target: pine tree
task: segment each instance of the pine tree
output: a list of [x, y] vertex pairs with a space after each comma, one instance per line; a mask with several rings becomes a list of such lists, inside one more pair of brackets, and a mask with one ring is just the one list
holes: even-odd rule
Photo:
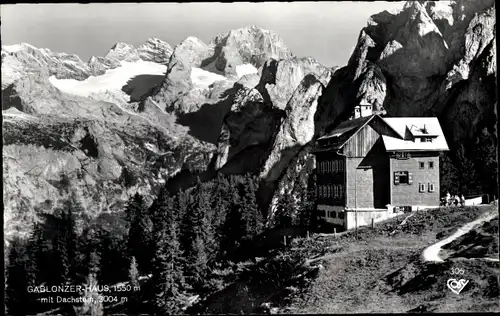
[[67, 284], [70, 280], [70, 262], [68, 254], [67, 225], [66, 219], [66, 215], [64, 212], [62, 218], [58, 223], [53, 244], [54, 265], [53, 265], [55, 274], [52, 280], [55, 284]]
[[186, 261], [185, 274], [188, 283], [196, 288], [203, 287], [204, 277], [207, 269], [208, 259], [211, 253], [215, 252], [215, 247], [214, 243], [213, 230], [211, 226], [211, 216], [212, 211], [210, 205], [210, 196], [207, 185], [197, 182], [195, 203], [188, 210], [183, 228], [184, 252]]
[[92, 273], [89, 273], [86, 284], [83, 297], [84, 297], [84, 302], [82, 306], [75, 309], [76, 314], [80, 316], [100, 316], [104, 315], [103, 309], [104, 310], [102, 301], [100, 298], [101, 295], [98, 291], [98, 283], [96, 275]]
[[472, 151], [472, 161], [473, 161], [478, 174], [481, 180], [480, 182], [482, 189], [481, 193], [497, 194], [498, 185], [497, 182], [497, 176], [498, 172], [496, 136], [494, 131], [490, 133], [487, 128], [483, 128], [480, 132]]
[[78, 200], [74, 193], [73, 193], [70, 199], [64, 203], [64, 205], [66, 212], [63, 213], [63, 219], [65, 222], [63, 226], [65, 230], [66, 249], [68, 258], [68, 276], [71, 280], [75, 278], [76, 274], [77, 267], [77, 263], [76, 258], [80, 256], [77, 252], [77, 242], [78, 238], [76, 232], [75, 217], [79, 214], [83, 214], [84, 210], [81, 204]]
[[89, 274], [92, 274], [97, 277], [99, 275], [100, 269], [100, 261], [101, 259], [97, 250], [93, 250], [95, 251], [92, 251], [89, 258], [89, 262], [88, 266]]
[[310, 229], [311, 227], [312, 217], [314, 209], [314, 198], [313, 193], [308, 188], [306, 184], [300, 182], [299, 189], [299, 195], [300, 199], [298, 205], [298, 209], [297, 216], [295, 219], [295, 225], [301, 227], [305, 229]]
[[229, 203], [228, 214], [224, 223], [223, 228], [222, 252], [225, 257], [232, 257], [236, 255], [236, 251], [241, 245], [246, 235], [246, 223], [241, 214], [241, 200], [234, 182], [229, 186], [227, 195]]
[[9, 250], [6, 283], [7, 281], [6, 296], [6, 304], [10, 315], [25, 315], [31, 313], [29, 303], [31, 299], [27, 289], [29, 282], [27, 274], [27, 264], [29, 260], [25, 246], [19, 238], [13, 239]]
[[460, 145], [456, 152], [456, 156], [459, 185], [458, 192], [452, 194], [457, 194], [461, 193], [465, 195], [471, 195], [480, 194], [480, 187], [477, 183], [475, 170], [474, 165], [470, 158], [466, 153], [464, 146]]
[[133, 292], [129, 294], [128, 306], [133, 309], [136, 309], [139, 303], [139, 299], [138, 294], [135, 289], [139, 288], [139, 276], [138, 265], [136, 260], [135, 257], [132, 257], [130, 262], [129, 275], [129, 283], [131, 287]]
[[274, 217], [274, 226], [277, 228], [282, 228], [291, 227], [293, 222], [293, 212], [296, 206], [292, 195], [285, 192], [278, 200]]
[[264, 223], [263, 217], [261, 212], [257, 204], [256, 195], [256, 186], [254, 180], [247, 174], [246, 180], [243, 184], [243, 194], [241, 208], [242, 206], [242, 218], [246, 225], [244, 239], [248, 240], [252, 240], [256, 236], [262, 232]]
[[153, 216], [153, 233], [155, 244], [155, 257], [153, 262], [152, 277], [152, 282], [154, 297], [154, 306], [157, 314], [170, 314], [179, 312], [183, 297], [182, 292], [184, 283], [182, 254], [180, 248], [180, 244], [178, 240], [178, 218], [174, 211], [173, 206], [174, 202], [172, 197], [166, 189], [162, 188], [158, 197], [153, 204], [151, 208], [151, 212]]
[[126, 211], [127, 217], [130, 221], [130, 225], [127, 243], [129, 254], [137, 259], [140, 270], [145, 273], [149, 273], [151, 270], [151, 263], [153, 255], [152, 250], [152, 242], [151, 238], [152, 230], [152, 222], [147, 213], [147, 207], [142, 197], [137, 193], [129, 204]]
[[132, 287], [133, 288], [137, 288], [139, 285], [139, 275], [137, 262], [135, 258], [136, 257], [132, 257], [129, 270], [129, 274], [130, 284]]
[[460, 186], [458, 176], [458, 171], [454, 164], [454, 163], [450, 157], [450, 152], [445, 152], [440, 155], [440, 185], [441, 193], [440, 191], [441, 196], [445, 196], [448, 192], [452, 193], [453, 192], [458, 192]]

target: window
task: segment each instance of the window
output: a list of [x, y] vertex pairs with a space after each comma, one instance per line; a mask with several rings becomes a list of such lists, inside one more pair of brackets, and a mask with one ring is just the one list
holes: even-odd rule
[[429, 161], [428, 164], [428, 168], [430, 169], [434, 169], [434, 162], [433, 161]]
[[339, 160], [340, 169], [339, 167], [341, 173], [342, 172], [343, 172], [344, 167], [342, 159], [340, 162]]
[[338, 161], [334, 161], [334, 172], [338, 172], [339, 166], [338, 165]]
[[327, 197], [332, 197], [333, 195], [333, 188], [330, 184], [328, 188], [329, 188], [329, 196]]
[[338, 186], [339, 185], [334, 185], [334, 194], [335, 198], [338, 198], [339, 197]]
[[427, 142], [428, 142], [432, 143], [433, 139], [428, 137], [421, 137], [420, 139], [422, 143]]
[[394, 172], [394, 183], [395, 185], [404, 184], [412, 184], [413, 182], [413, 174], [406, 171], [401, 171], [399, 172]]
[[329, 217], [332, 218], [336, 218], [336, 211], [330, 211], [329, 213]]
[[434, 184], [433, 183], [429, 183], [428, 186], [428, 191], [431, 192], [435, 192]]
[[344, 219], [344, 212], [340, 211], [338, 213], [338, 218], [340, 219]]
[[425, 163], [423, 162], [419, 162], [419, 169], [424, 169], [425, 167]]
[[325, 217], [325, 215], [326, 215], [324, 210], [319, 210], [319, 216], [321, 217]]
[[425, 184], [421, 183], [419, 183], [419, 192], [422, 193], [426, 191], [425, 186]]
[[355, 112], [359, 112], [359, 108], [355, 108]]

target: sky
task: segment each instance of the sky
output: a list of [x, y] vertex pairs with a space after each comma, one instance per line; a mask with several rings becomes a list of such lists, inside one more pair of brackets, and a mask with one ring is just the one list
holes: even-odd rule
[[137, 47], [151, 37], [155, 37], [165, 41], [174, 46], [189, 36], [195, 36], [207, 43], [218, 34], [249, 25], [254, 25], [274, 31], [282, 37], [285, 43], [296, 56], [311, 56], [326, 66], [342, 66], [346, 64], [358, 39], [359, 33], [371, 15], [386, 10], [403, 8], [404, 2], [365, 1], [343, 2], [288, 2], [234, 3], [134, 3], [54, 4], [27, 4], [5, 5], [0, 6], [2, 45], [10, 45], [24, 42], [40, 48], [47, 48], [56, 52], [76, 53], [85, 62], [92, 56], [104, 56], [116, 42], [126, 42]]

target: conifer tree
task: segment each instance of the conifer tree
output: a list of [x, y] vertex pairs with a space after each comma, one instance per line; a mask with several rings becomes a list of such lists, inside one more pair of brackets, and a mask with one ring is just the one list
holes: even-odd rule
[[298, 207], [297, 214], [294, 224], [305, 229], [311, 228], [311, 224], [314, 207], [314, 196], [312, 190], [308, 190], [307, 184], [300, 183], [299, 188], [299, 197], [300, 199], [297, 206]]
[[229, 201], [228, 206], [229, 207], [227, 216], [223, 226], [223, 236], [222, 245], [221, 245], [224, 256], [232, 257], [236, 254], [236, 250], [240, 247], [246, 234], [246, 223], [241, 214], [241, 207], [242, 203], [234, 180], [234, 181], [228, 188], [227, 196]]
[[151, 269], [151, 262], [153, 257], [151, 236], [152, 232], [152, 222], [147, 213], [147, 208], [142, 195], [136, 194], [128, 206], [126, 211], [127, 217], [130, 222], [127, 244], [129, 254], [137, 259], [140, 270], [145, 273], [149, 273]]
[[290, 191], [288, 195], [286, 191], [278, 200], [274, 217], [274, 226], [277, 228], [282, 228], [291, 227], [293, 222], [293, 213], [296, 206], [291, 192]]
[[6, 304], [10, 315], [25, 315], [30, 313], [29, 307], [30, 297], [27, 291], [27, 287], [29, 284], [27, 273], [27, 262], [29, 261], [24, 243], [18, 238], [13, 239], [9, 250], [6, 283], [7, 281], [6, 296]]
[[89, 258], [89, 262], [88, 266], [89, 274], [92, 274], [97, 277], [99, 275], [100, 269], [100, 256], [96, 249], [93, 251], [92, 251]]
[[253, 179], [248, 174], [246, 180], [243, 185], [243, 194], [241, 208], [242, 206], [242, 217], [246, 225], [244, 238], [247, 240], [250, 240], [262, 232], [264, 223], [263, 217], [261, 211], [257, 205], [256, 194], [256, 185]]
[[215, 252], [215, 247], [212, 227], [210, 227], [211, 223], [210, 216], [212, 212], [210, 205], [210, 194], [206, 185], [198, 181], [196, 188], [196, 194], [195, 203], [188, 210], [183, 228], [184, 252], [186, 261], [185, 270], [185, 277], [189, 284], [197, 288], [203, 287], [204, 278], [207, 268], [208, 258], [211, 253]]
[[81, 307], [75, 308], [76, 314], [80, 316], [100, 316], [104, 315], [103, 309], [104, 310], [102, 301], [100, 298], [101, 295], [98, 291], [98, 283], [96, 275], [92, 273], [89, 273], [86, 284], [83, 297], [85, 298]]
[[136, 257], [132, 257], [129, 270], [129, 274], [130, 284], [132, 287], [133, 288], [137, 288], [139, 285], [139, 274], [137, 262], [135, 258]]
[[67, 230], [66, 213], [64, 212], [61, 220], [59, 221], [57, 226], [53, 244], [54, 265], [53, 266], [55, 275], [53, 279], [52, 279], [55, 284], [65, 284], [70, 281], [70, 262], [68, 254], [68, 243], [67, 236], [68, 238]]
[[134, 309], [137, 308], [139, 302], [138, 295], [139, 293], [136, 292], [136, 289], [139, 288], [139, 276], [138, 265], [136, 260], [133, 256], [130, 261], [129, 276], [129, 283], [131, 287], [133, 292], [129, 294], [128, 306]]
[[158, 197], [153, 204], [151, 208], [151, 212], [153, 216], [153, 233], [155, 244], [155, 255], [152, 272], [152, 283], [154, 296], [153, 300], [156, 314], [171, 314], [179, 312], [183, 300], [183, 296], [182, 292], [184, 283], [184, 277], [182, 272], [183, 264], [182, 255], [178, 238], [178, 218], [174, 211], [173, 206], [174, 202], [172, 197], [166, 189], [162, 188]]

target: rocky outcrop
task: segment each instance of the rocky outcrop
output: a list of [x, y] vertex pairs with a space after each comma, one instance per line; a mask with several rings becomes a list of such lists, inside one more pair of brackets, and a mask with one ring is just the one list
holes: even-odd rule
[[242, 77], [254, 73], [270, 58], [278, 59], [289, 58], [293, 56], [280, 37], [274, 33], [254, 26], [249, 26], [216, 36], [208, 45], [194, 37], [189, 37], [175, 47], [168, 65], [167, 74], [163, 83], [154, 90], [151, 96], [154, 101], [169, 112], [180, 114], [195, 112], [206, 102], [206, 95], [211, 94], [212, 84], [218, 81], [225, 81], [231, 86]]
[[[269, 60], [264, 64], [259, 82], [254, 88], [241, 86], [236, 95], [231, 109], [225, 118], [218, 143], [216, 168], [224, 172], [240, 173], [249, 171], [242, 162], [253, 167], [253, 172], [258, 171], [262, 180], [259, 196], [261, 204], [267, 208], [280, 192], [285, 187], [292, 190], [297, 183], [295, 175], [302, 172], [304, 157], [308, 157], [308, 145], [315, 135], [315, 118], [317, 106], [325, 86], [330, 81], [332, 71], [311, 58], [292, 58], [283, 60]], [[272, 216], [273, 207], [268, 214]]]
[[[421, 116], [425, 114], [441, 115], [451, 95], [455, 94], [452, 87], [469, 78], [469, 73], [486, 47], [493, 47], [495, 19], [493, 13], [493, 1], [453, 1], [449, 2], [419, 1], [412, 1], [407, 3], [400, 12], [390, 13], [386, 11], [372, 16], [367, 25], [361, 32], [357, 44], [347, 66], [337, 71], [331, 87], [325, 92], [324, 101], [320, 106], [320, 112], [329, 112], [328, 104], [334, 103], [349, 113], [356, 104], [368, 103], [374, 105], [376, 110], [385, 109], [389, 115], [404, 116]], [[492, 69], [490, 62], [486, 67]]]
[[35, 73], [47, 71], [50, 76], [54, 76], [58, 79], [68, 79], [83, 80], [91, 76], [98, 76], [103, 74], [109, 69], [113, 69], [121, 66], [121, 61], [134, 62], [140, 60], [158, 63], [166, 65], [172, 52], [171, 46], [167, 43], [155, 38], [150, 38], [143, 44], [136, 49], [132, 45], [124, 43], [118, 43], [113, 46], [105, 57], [95, 56], [91, 57], [88, 63], [84, 63], [77, 55], [63, 53], [53, 52], [45, 48], [38, 48], [26, 43], [2, 46], [2, 80], [3, 78], [2, 87], [6, 87], [11, 83], [22, 76], [23, 73]]
[[211, 63], [205, 67], [226, 76], [237, 75], [237, 65], [250, 64], [259, 69], [269, 59], [274, 59], [278, 60], [291, 58], [292, 54], [279, 35], [271, 31], [260, 28], [254, 25], [248, 27], [232, 30], [227, 33], [221, 34], [215, 37], [211, 42], [214, 47], [214, 55], [209, 59]]
[[[327, 84], [331, 76], [331, 71], [311, 58], [294, 58], [284, 60], [269, 60], [264, 64], [261, 77], [258, 84], [253, 88], [236, 85], [241, 89], [237, 92], [230, 111], [225, 118], [218, 144], [217, 168], [221, 168], [232, 159], [247, 148], [265, 148], [259, 156], [252, 158], [258, 160], [251, 163], [261, 165], [267, 159], [264, 152], [270, 152], [277, 133], [282, 123], [282, 118], [288, 115], [297, 115], [296, 103], [289, 104], [293, 98], [307, 97], [301, 94], [306, 92], [301, 86], [305, 77], [312, 73], [321, 85]], [[286, 109], [288, 103], [290, 108]]]
[[173, 51], [172, 47], [167, 43], [159, 39], [155, 38], [149, 38], [145, 43], [138, 47], [138, 54], [140, 59], [161, 64], [168, 65], [169, 60], [171, 55]]
[[[73, 194], [86, 210], [82, 216], [96, 216], [104, 211], [116, 212], [122, 210], [129, 197], [138, 192], [149, 198], [154, 195], [157, 188], [182, 170], [193, 168], [204, 170], [210, 163], [215, 147], [191, 137], [186, 128], [175, 123], [177, 118], [164, 112], [153, 104], [144, 110], [145, 115], [124, 108], [118, 103], [105, 102], [60, 92], [50, 82], [48, 78], [62, 68], [54, 67], [52, 63], [41, 64], [28, 58], [24, 53], [12, 54], [2, 50], [2, 89], [4, 197], [4, 209], [5, 231], [7, 237], [29, 232], [31, 223], [42, 213], [50, 213]], [[37, 69], [26, 63], [39, 64]]]
[[52, 75], [59, 79], [68, 79], [68, 78], [80, 80], [87, 78], [90, 74], [88, 65], [81, 61], [79, 57], [73, 54], [58, 53], [52, 52], [47, 49], [40, 49], [25, 43], [14, 45], [2, 46], [2, 89], [21, 77], [27, 72], [36, 72], [45, 71], [50, 75]]

